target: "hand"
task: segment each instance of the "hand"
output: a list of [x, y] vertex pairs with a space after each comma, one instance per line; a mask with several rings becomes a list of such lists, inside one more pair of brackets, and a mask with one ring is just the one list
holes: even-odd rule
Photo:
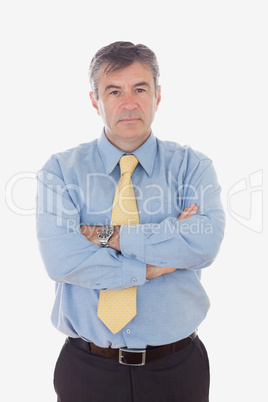
[[155, 266], [148, 264], [146, 266], [146, 279], [149, 280], [162, 275], [165, 274], [173, 272], [177, 269], [175, 268], [170, 268]]
[[192, 217], [198, 210], [199, 209], [196, 205], [196, 204], [192, 203], [189, 207], [185, 208], [183, 212], [179, 215], [178, 220], [180, 220]]

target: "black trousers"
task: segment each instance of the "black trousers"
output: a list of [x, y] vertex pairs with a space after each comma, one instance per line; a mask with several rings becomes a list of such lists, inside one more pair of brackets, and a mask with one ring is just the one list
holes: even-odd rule
[[54, 384], [58, 402], [186, 402], [209, 402], [209, 363], [206, 348], [197, 336], [192, 343], [184, 349], [160, 359], [148, 362], [142, 367], [124, 366], [115, 360], [93, 355], [73, 344], [67, 339], [62, 349], [56, 364], [54, 376]]

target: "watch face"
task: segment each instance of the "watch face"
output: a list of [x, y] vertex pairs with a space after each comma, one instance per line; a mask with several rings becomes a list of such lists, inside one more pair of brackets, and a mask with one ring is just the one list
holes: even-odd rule
[[112, 235], [113, 231], [113, 227], [111, 226], [105, 226], [100, 230], [99, 234], [99, 238], [101, 239], [105, 239]]

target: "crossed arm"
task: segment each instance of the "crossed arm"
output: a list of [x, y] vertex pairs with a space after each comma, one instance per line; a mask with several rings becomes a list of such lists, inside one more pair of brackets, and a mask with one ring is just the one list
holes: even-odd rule
[[[146, 279], [152, 279], [158, 276], [175, 271], [177, 268], [165, 268], [147, 264], [146, 267]], [[98, 226], [94, 226], [82, 225], [81, 228], [81, 232], [92, 244], [100, 245], [97, 233]], [[109, 247], [118, 251], [120, 251], [120, 226], [116, 226], [114, 229], [114, 233], [109, 242]], [[195, 204], [191, 204], [189, 207], [185, 208], [183, 212], [179, 215], [178, 220], [186, 219], [191, 217], [198, 211], [198, 207]]]

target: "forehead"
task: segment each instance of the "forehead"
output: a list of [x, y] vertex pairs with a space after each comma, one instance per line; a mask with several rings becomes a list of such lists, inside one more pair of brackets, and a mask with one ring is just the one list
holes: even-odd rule
[[107, 64], [104, 65], [100, 71], [99, 80], [99, 86], [104, 85], [116, 83], [121, 85], [126, 84], [131, 85], [135, 85], [135, 83], [145, 81], [151, 84], [153, 83], [153, 75], [152, 71], [150, 67], [139, 62], [134, 62], [129, 66], [121, 69], [106, 73], [105, 71]]

